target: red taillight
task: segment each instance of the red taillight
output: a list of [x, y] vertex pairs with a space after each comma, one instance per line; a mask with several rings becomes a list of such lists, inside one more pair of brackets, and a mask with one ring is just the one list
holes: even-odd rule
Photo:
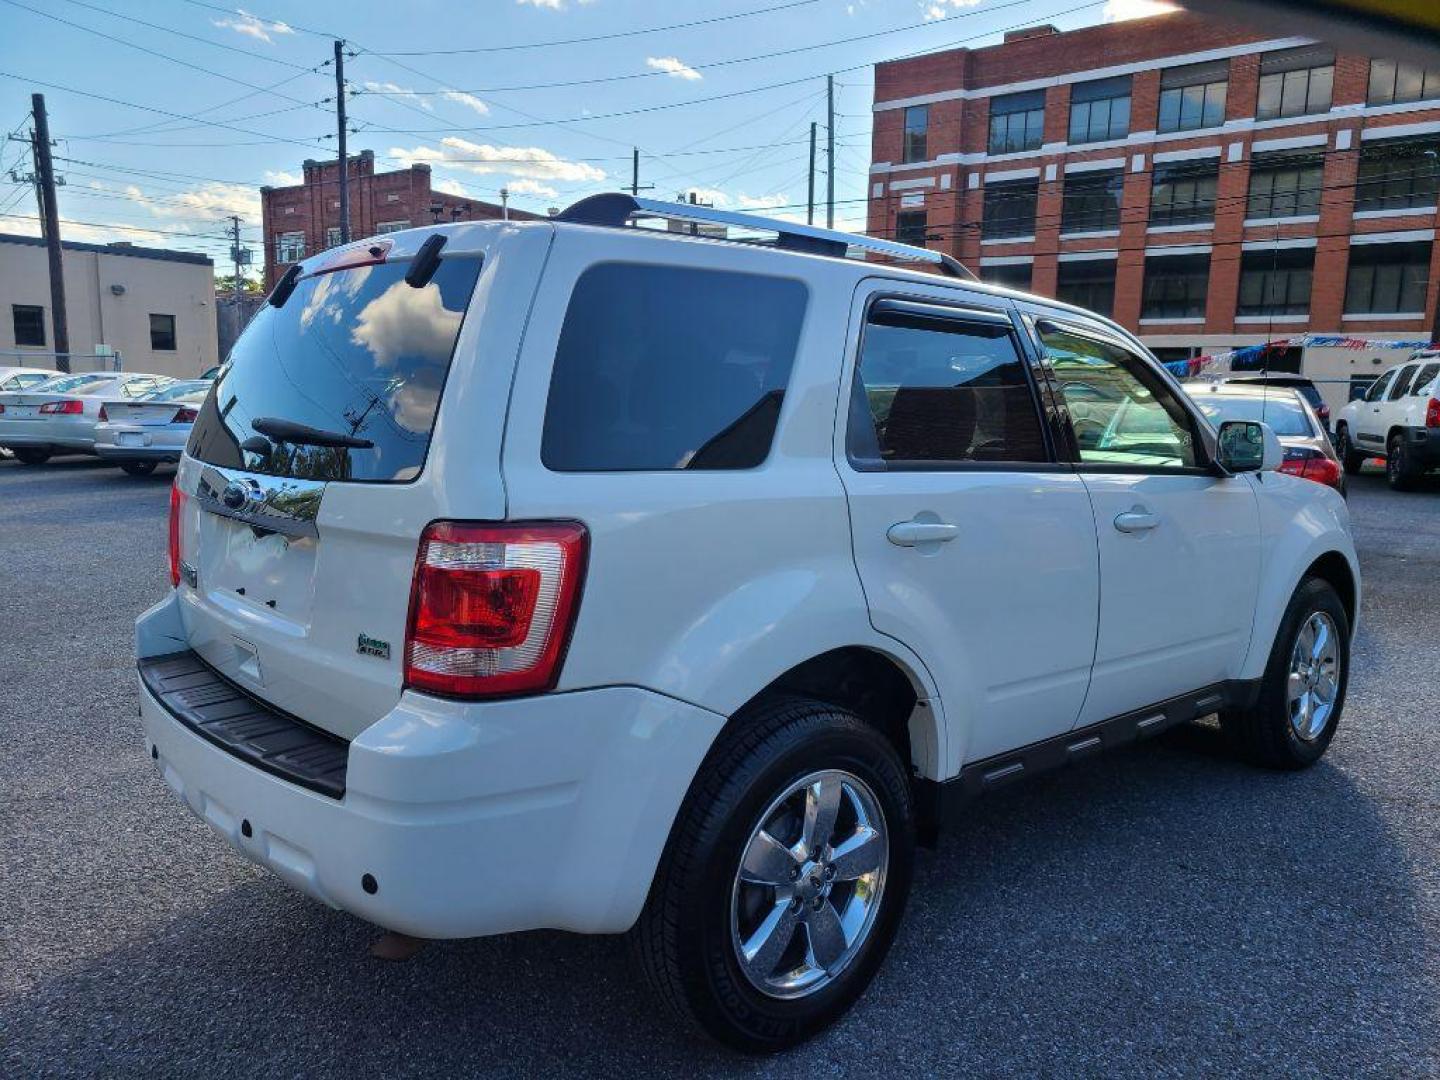
[[174, 416], [172, 422], [175, 423], [188, 423], [193, 424], [196, 420], [198, 416], [198, 412], [194, 408], [188, 407], [181, 407]]
[[108, 415], [105, 404], [102, 404], [99, 409], [98, 418], [99, 422], [108, 422]]
[[81, 414], [83, 410], [83, 402], [73, 400], [55, 401], [42, 404], [39, 408], [39, 412], [43, 414]]
[[181, 513], [184, 500], [184, 496], [176, 484], [172, 484], [170, 495], [168, 548], [170, 577], [173, 587], [178, 586], [180, 582], [181, 546]]
[[2, 404], [0, 404], [0, 415], [3, 415], [5, 411], [5, 406]]
[[422, 534], [413, 583], [405, 651], [405, 687], [450, 697], [477, 697], [538, 691], [551, 688], [557, 679], [577, 607], [586, 554], [587, 533], [583, 526], [574, 522], [494, 524], [434, 522]]
[[1440, 399], [1432, 397], [1427, 404], [1425, 418], [1425, 427], [1432, 428], [1440, 427]]
[[1279, 471], [1339, 489], [1342, 473], [1339, 463], [1324, 455], [1311, 450], [1296, 449], [1288, 451]]

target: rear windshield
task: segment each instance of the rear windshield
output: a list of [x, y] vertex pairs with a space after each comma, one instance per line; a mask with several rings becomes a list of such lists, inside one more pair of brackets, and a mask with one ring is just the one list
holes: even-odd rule
[[1194, 399], [1214, 426], [1229, 420], [1266, 422], [1278, 436], [1315, 436], [1315, 432], [1301, 405], [1295, 400], [1284, 394], [1263, 397], [1212, 395]]
[[[237, 341], [194, 427], [187, 453], [209, 464], [281, 476], [398, 483], [417, 477], [424, 463], [436, 412], [462, 322], [480, 267], [479, 257], [443, 258], [431, 281], [418, 290], [404, 282], [408, 261], [361, 267], [303, 279], [282, 307], [263, 306]], [[321, 446], [266, 437], [252, 426], [258, 418], [279, 420], [370, 442], [368, 447]]]
[[542, 439], [542, 462], [554, 471], [620, 471], [754, 468], [767, 458], [795, 356], [807, 300], [806, 285], [793, 279], [669, 266], [611, 263], [590, 267], [577, 281], [563, 325], [553, 370]]

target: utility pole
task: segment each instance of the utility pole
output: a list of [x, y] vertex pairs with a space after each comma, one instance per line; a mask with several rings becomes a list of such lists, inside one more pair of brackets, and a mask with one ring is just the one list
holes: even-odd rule
[[348, 244], [350, 236], [349, 196], [346, 118], [343, 40], [335, 40], [334, 45], [334, 62], [337, 91], [336, 96], [338, 151], [339, 162], [340, 244]]
[[813, 225], [814, 221], [815, 199], [815, 176], [817, 137], [817, 126], [816, 122], [811, 122], [809, 137], [809, 156], [807, 206], [807, 224]]
[[234, 277], [232, 283], [232, 297], [238, 303], [241, 297], [241, 267], [240, 228], [241, 219], [239, 215], [231, 215], [232, 227], [232, 256], [234, 268]]
[[827, 168], [826, 191], [827, 213], [827, 228], [834, 229], [834, 176], [835, 168], [834, 145], [834, 82], [833, 75], [827, 75], [827, 148], [826, 152]]
[[51, 146], [44, 95], [36, 92], [32, 97], [32, 109], [35, 125], [34, 131], [36, 166], [43, 195], [42, 218], [48, 254], [54, 344], [58, 371], [70, 372], [68, 330], [63, 279], [62, 253]]
[[502, 187], [499, 192], [502, 206], [502, 220], [509, 221], [508, 206], [508, 199], [510, 194], [508, 188]]
[[640, 153], [639, 148], [635, 146], [632, 150], [632, 181], [630, 188], [632, 195], [638, 197], [641, 191], [653, 189], [654, 184], [641, 185], [639, 181], [640, 177]]

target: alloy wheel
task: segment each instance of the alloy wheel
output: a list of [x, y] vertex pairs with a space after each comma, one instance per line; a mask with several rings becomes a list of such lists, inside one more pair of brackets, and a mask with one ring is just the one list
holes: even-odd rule
[[1305, 621], [1296, 637], [1289, 672], [1287, 692], [1290, 721], [1297, 737], [1311, 743], [1324, 732], [1334, 710], [1342, 677], [1338, 633], [1331, 616], [1322, 611], [1313, 611]]
[[878, 798], [864, 781], [848, 771], [833, 769], [813, 773], [791, 784], [760, 817], [746, 842], [731, 892], [731, 937], [740, 969], [753, 986], [767, 996], [789, 1000], [810, 995], [830, 984], [859, 953], [875, 924], [883, 894], [889, 855], [889, 836]]

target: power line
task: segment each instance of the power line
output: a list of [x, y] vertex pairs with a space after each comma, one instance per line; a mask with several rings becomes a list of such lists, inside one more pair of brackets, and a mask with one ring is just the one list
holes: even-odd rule
[[489, 53], [591, 43], [671, 31], [772, 13], [813, 4], [818, 0], [793, 0], [791, 2], [768, 7], [676, 23], [608, 33], [542, 41], [514, 43], [495, 46], [432, 50], [392, 51], [380, 54], [387, 57], [453, 55]]
[[255, 50], [246, 49], [233, 45], [190, 34], [172, 27], [154, 23], [81, 0], [67, 0], [68, 3], [136, 24], [150, 29], [180, 37], [216, 48], [236, 53], [251, 58], [296, 69], [303, 73], [312, 69], [306, 66]]
[[181, 0], [196, 7], [207, 9], [234, 18], [237, 14], [261, 23], [265, 29], [275, 32], [283, 32], [273, 30], [277, 26], [283, 26], [290, 30], [324, 38], [332, 38], [340, 36], [329, 31], [310, 28], [291, 21], [273, 18], [247, 10], [243, 12], [234, 7], [219, 5], [202, 0]]
[[[206, 239], [227, 241], [231, 238], [227, 235], [189, 232], [181, 230], [166, 230], [119, 223], [103, 223], [82, 221], [66, 218], [60, 221], [61, 227], [70, 226], [108, 230], [115, 232], [138, 232], [150, 234], [181, 237], [200, 240]], [[0, 217], [16, 220], [39, 221], [38, 215], [29, 215], [6, 213]]]
[[[714, 61], [685, 65], [690, 69], [698, 71], [795, 55], [933, 26], [1032, 3], [1034, 0], [1007, 0], [1007, 2], [982, 9], [969, 10], [945, 17], [837, 39], [762, 53], [755, 53]], [[652, 70], [561, 81], [466, 89], [459, 92], [475, 95], [585, 86], [613, 82], [672, 76], [668, 71]], [[399, 96], [431, 96], [445, 94], [447, 90], [427, 89], [383, 92]]]

